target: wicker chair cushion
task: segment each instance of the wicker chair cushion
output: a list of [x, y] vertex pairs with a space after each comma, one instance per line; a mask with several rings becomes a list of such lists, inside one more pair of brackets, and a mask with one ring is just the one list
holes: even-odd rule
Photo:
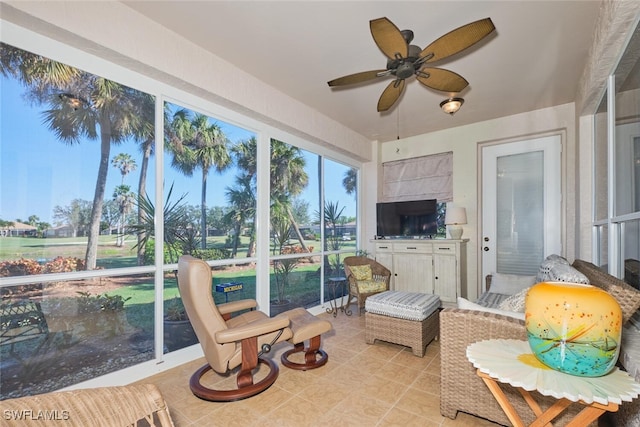
[[358, 281], [371, 281], [373, 278], [373, 273], [370, 265], [354, 265], [349, 267], [354, 278]]
[[358, 291], [361, 293], [366, 293], [381, 292], [386, 290], [386, 284], [384, 281], [368, 280], [358, 280], [357, 283]]
[[415, 321], [421, 321], [425, 319], [440, 307], [440, 299], [438, 295], [400, 291], [386, 291], [381, 293], [371, 296], [365, 301], [365, 308], [367, 312], [403, 319]]

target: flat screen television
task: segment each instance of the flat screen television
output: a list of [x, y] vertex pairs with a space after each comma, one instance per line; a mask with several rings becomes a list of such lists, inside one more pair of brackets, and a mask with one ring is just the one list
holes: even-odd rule
[[401, 202], [377, 203], [377, 235], [383, 237], [389, 238], [396, 237], [401, 238], [418, 237], [427, 238], [436, 236], [438, 228], [437, 221], [437, 199]]

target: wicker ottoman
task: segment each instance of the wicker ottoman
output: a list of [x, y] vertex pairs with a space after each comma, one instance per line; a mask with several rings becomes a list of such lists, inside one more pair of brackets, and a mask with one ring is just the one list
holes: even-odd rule
[[397, 291], [386, 291], [367, 298], [365, 305], [365, 339], [368, 344], [373, 344], [376, 339], [406, 346], [411, 347], [414, 355], [423, 357], [427, 345], [439, 335], [439, 318], [440, 300], [438, 295]]

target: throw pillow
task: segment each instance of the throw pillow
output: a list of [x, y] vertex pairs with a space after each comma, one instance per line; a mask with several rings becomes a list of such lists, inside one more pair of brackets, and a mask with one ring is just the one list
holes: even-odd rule
[[525, 298], [529, 288], [526, 288], [515, 294], [510, 296], [500, 303], [498, 308], [502, 310], [524, 313], [525, 305]]
[[485, 307], [474, 303], [469, 301], [461, 297], [457, 297], [458, 308], [463, 309], [474, 310], [492, 313], [499, 314], [511, 317], [522, 320], [524, 320], [524, 313], [521, 313]]
[[535, 282], [535, 276], [513, 274], [491, 273], [492, 276], [491, 281], [490, 292], [508, 295], [513, 295], [518, 293], [523, 289], [531, 287]]
[[555, 254], [550, 254], [552, 255], [547, 256], [545, 260], [550, 261], [557, 263], [569, 265], [569, 262], [563, 257], [559, 255]]
[[372, 271], [370, 265], [360, 265], [358, 266], [348, 266], [352, 274], [357, 281], [366, 280], [372, 280], [373, 276]]
[[570, 265], [563, 262], [558, 262], [554, 260], [545, 260], [541, 265], [536, 278], [536, 282], [555, 281], [579, 283], [586, 284], [590, 284], [589, 279], [582, 273]]
[[387, 290], [385, 282], [382, 282], [370, 280], [358, 280], [357, 285], [359, 293], [371, 293], [382, 292]]

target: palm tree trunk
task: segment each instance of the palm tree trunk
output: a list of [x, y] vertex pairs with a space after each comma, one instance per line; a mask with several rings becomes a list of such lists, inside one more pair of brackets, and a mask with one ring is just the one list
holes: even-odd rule
[[109, 163], [111, 143], [110, 134], [110, 124], [108, 119], [102, 119], [100, 124], [101, 136], [101, 155], [94, 197], [92, 208], [85, 262], [87, 270], [91, 270], [96, 269], [98, 242], [103, 204]]
[[252, 223], [250, 234], [250, 238], [247, 251], [247, 257], [249, 258], [253, 257], [255, 249], [255, 230], [256, 216], [254, 213], [253, 221], [253, 225]]
[[[152, 148], [154, 142], [153, 139], [147, 139], [143, 145], [143, 156], [140, 173], [138, 188], [138, 201], [141, 197], [145, 197], [146, 191], [146, 181], [148, 166]], [[137, 238], [138, 240], [137, 251], [137, 263], [139, 266], [144, 265], [145, 252], [146, 248], [141, 244], [144, 238], [144, 233], [140, 233]], [[138, 224], [143, 224], [143, 211], [138, 202]]]
[[232, 258], [236, 257], [240, 239], [241, 225], [239, 222], [234, 228], [235, 233], [234, 238], [234, 240], [232, 250]]
[[304, 242], [303, 236], [302, 236], [298, 226], [291, 211], [289, 207], [287, 206], [286, 210], [289, 219], [296, 235], [301, 245], [302, 249], [306, 252], [308, 252], [308, 250]]
[[207, 246], [207, 235], [206, 212], [206, 198], [207, 176], [207, 170], [203, 166], [202, 177], [202, 182], [201, 205], [201, 248], [204, 250]]

